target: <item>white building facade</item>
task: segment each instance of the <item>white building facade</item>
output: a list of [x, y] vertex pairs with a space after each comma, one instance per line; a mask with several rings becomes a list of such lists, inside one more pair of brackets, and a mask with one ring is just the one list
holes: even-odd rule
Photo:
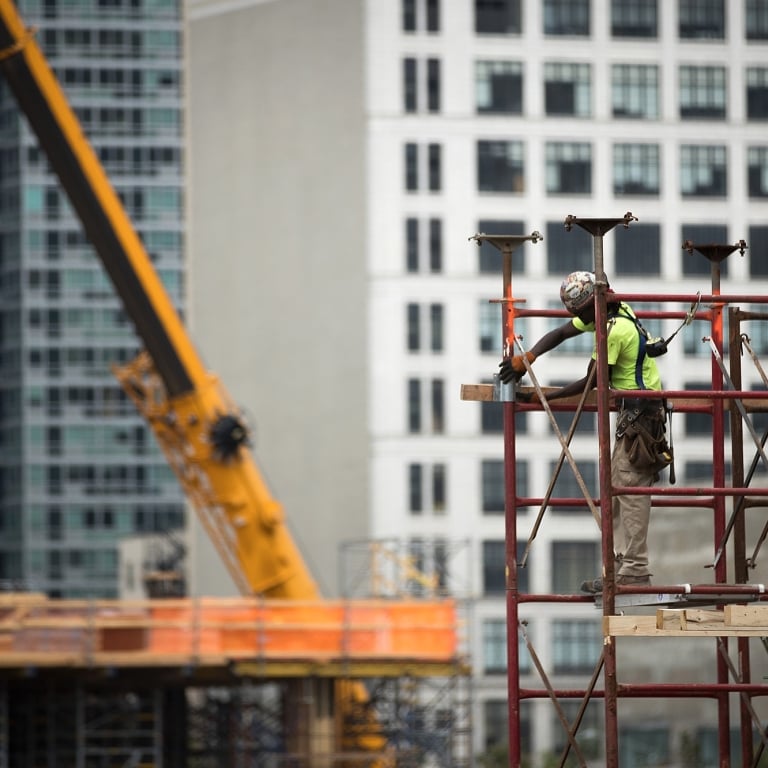
[[[320, 580], [333, 585], [330, 543], [360, 536], [402, 539], [425, 567], [447, 568], [446, 584], [476, 599], [469, 629], [475, 674], [475, 753], [506, 740], [503, 445], [499, 407], [460, 400], [461, 384], [489, 381], [501, 357], [501, 275], [499, 254], [468, 240], [476, 232], [544, 235], [514, 253], [513, 290], [528, 308], [556, 308], [563, 275], [593, 266], [593, 240], [581, 230], [565, 231], [565, 217], [619, 217], [630, 210], [639, 220], [608, 234], [603, 245], [610, 284], [622, 293], [709, 293], [710, 263], [682, 243], [748, 243], [721, 265], [723, 294], [755, 294], [768, 287], [768, 2], [764, 0], [416, 0], [349, 2], [277, 0], [246, 3], [200, 2], [189, 5], [192, 181], [193, 318], [204, 351], [265, 431], [264, 460], [312, 565], [316, 528], [323, 542]], [[521, 579], [531, 593], [573, 592], [599, 569], [599, 532], [588, 510], [547, 512]], [[698, 765], [709, 765], [715, 710], [653, 702], [637, 708], [622, 729], [622, 766], [683, 764], [685, 745], [696, 743]], [[581, 686], [592, 671], [601, 643], [600, 616], [591, 607], [548, 604], [526, 609], [529, 637], [559, 687]], [[710, 581], [712, 518], [704, 511], [657, 510], [651, 525], [652, 566], [658, 583]], [[542, 496], [561, 448], [543, 414], [529, 414], [518, 421], [519, 479], [531, 496]], [[709, 388], [712, 365], [703, 322], [680, 334], [660, 363], [666, 390]], [[711, 429], [705, 419], [678, 415], [673, 426], [679, 484], [692, 484], [711, 474]], [[544, 757], [566, 742], [555, 713], [546, 701], [523, 707], [523, 751]], [[592, 340], [581, 339], [535, 363], [542, 384], [566, 383], [584, 374]], [[587, 415], [572, 445], [591, 487], [597, 479], [595, 419]], [[241, 282], [228, 298], [225, 315], [249, 317], [249, 326], [221, 323], [220, 307], [209, 303], [213, 272]], [[631, 655], [627, 667], [651, 679], [666, 675], [656, 656]], [[519, 324], [524, 346], [530, 347], [556, 320], [532, 318]], [[451, 573], [447, 555], [454, 542], [467, 542], [471, 555], [461, 573]], [[601, 703], [589, 712], [597, 761], [601, 754]], [[517, 531], [524, 546], [537, 510], [520, 512]], [[327, 487], [297, 482], [297, 467], [326, 478]], [[233, 338], [260, 351], [232, 356], [223, 345]], [[676, 322], [648, 322], [650, 332], [669, 336]], [[573, 478], [564, 472], [557, 495], [575, 496]], [[765, 332], [751, 328], [758, 352], [768, 351]], [[527, 654], [522, 654], [527, 684], [538, 685]], [[745, 369], [745, 388], [761, 385], [758, 373]], [[321, 333], [308, 335], [313, 313], [322, 317]], [[677, 305], [642, 304], [635, 309], [688, 309]], [[217, 94], [225, 85], [238, 88], [238, 99]], [[258, 302], [241, 290], [257, 282]], [[766, 566], [758, 564], [755, 581], [765, 581]], [[301, 444], [297, 454], [285, 426]]]

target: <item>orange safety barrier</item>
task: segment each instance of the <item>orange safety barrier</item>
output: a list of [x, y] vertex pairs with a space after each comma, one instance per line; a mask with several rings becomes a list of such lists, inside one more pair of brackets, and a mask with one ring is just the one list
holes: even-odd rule
[[49, 600], [41, 596], [13, 601], [13, 595], [0, 598], [0, 665], [10, 666], [24, 655], [34, 654], [39, 663], [45, 663], [45, 654], [88, 657], [89, 663], [98, 662], [99, 655], [130, 658], [155, 656], [162, 659], [213, 657], [275, 661], [286, 660], [340, 660], [344, 659], [454, 661], [458, 653], [456, 604], [453, 600], [405, 601], [275, 601], [250, 598], [158, 600], [134, 602]]

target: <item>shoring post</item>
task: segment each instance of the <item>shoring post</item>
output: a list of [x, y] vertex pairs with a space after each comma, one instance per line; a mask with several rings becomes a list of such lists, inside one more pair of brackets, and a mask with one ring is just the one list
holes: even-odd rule
[[[569, 231], [575, 223], [593, 236], [594, 271], [596, 283], [595, 304], [595, 331], [597, 355], [597, 397], [599, 464], [599, 490], [601, 517], [602, 563], [603, 591], [602, 600], [604, 617], [615, 613], [615, 576], [612, 513], [613, 490], [611, 480], [611, 437], [608, 370], [607, 359], [607, 304], [606, 295], [609, 287], [604, 267], [603, 236], [621, 222], [626, 229], [635, 218], [629, 211], [622, 219], [582, 219], [572, 216], [566, 217], [565, 226]], [[615, 640], [611, 636], [604, 638], [604, 660], [605, 756], [607, 768], [619, 768], [618, 727], [618, 689]]]
[[[746, 560], [746, 514], [747, 506], [745, 497], [733, 498], [733, 510], [740, 510], [738, 516], [734, 521], [733, 536], [734, 577], [737, 584], [746, 584], [748, 580], [748, 568]], [[729, 364], [731, 380], [736, 389], [742, 390], [741, 350], [741, 312], [739, 308], [730, 307], [728, 327], [729, 333]], [[743, 426], [741, 416], [733, 403], [730, 407], [731, 419], [731, 436], [732, 482], [735, 487], [744, 487], [744, 476]], [[752, 765], [754, 750], [752, 740], [753, 717], [750, 709], [751, 701], [746, 693], [740, 698], [740, 735], [742, 762], [743, 768]], [[751, 667], [749, 638], [737, 638], [738, 666], [738, 680], [748, 683], [751, 679]]]
[[[520, 699], [518, 633], [519, 620], [518, 599], [516, 502], [516, 473], [514, 384], [510, 384], [511, 397], [503, 402], [505, 505], [505, 574], [507, 625], [507, 668], [509, 716], [508, 720], [509, 768], [520, 768], [522, 760], [520, 737]], [[487, 235], [479, 233], [470, 238], [476, 241], [479, 246], [486, 241], [501, 252], [503, 293], [500, 302], [502, 306], [502, 328], [503, 354], [505, 358], [513, 355], [514, 339], [515, 299], [512, 293], [512, 252], [527, 241], [535, 243], [544, 238], [535, 230], [531, 235]], [[507, 397], [506, 386], [500, 387], [503, 397]]]
[[[687, 239], [682, 247], [690, 253], [696, 251], [710, 261], [712, 303], [710, 336], [715, 347], [722, 357], [723, 343], [723, 302], [716, 299], [721, 293], [721, 274], [720, 263], [734, 251], [739, 249], [742, 255], [747, 246], [743, 240], [735, 245], [711, 244], [696, 244]], [[725, 488], [725, 429], [723, 400], [715, 398], [712, 403], [712, 438], [713, 488]], [[730, 764], [730, 718], [728, 692], [717, 696], [719, 765], [726, 766]], [[726, 523], [725, 497], [715, 495], [713, 510], [714, 547], [716, 551], [725, 534]], [[724, 384], [724, 378], [717, 361], [713, 355], [711, 362], [711, 391], [722, 391]], [[727, 583], [727, 558], [724, 550], [715, 567], [715, 583]], [[721, 654], [717, 654], [717, 683], [728, 683], [729, 677], [727, 665]], [[727, 639], [723, 640], [727, 651]]]

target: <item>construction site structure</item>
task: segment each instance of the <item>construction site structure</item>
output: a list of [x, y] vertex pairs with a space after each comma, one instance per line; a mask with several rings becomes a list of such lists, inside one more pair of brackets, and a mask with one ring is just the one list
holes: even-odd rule
[[[711, 482], [695, 487], [674, 487], [673, 483], [646, 488], [615, 486], [611, 479], [612, 412], [623, 393], [610, 389], [606, 342], [608, 333], [607, 295], [609, 288], [603, 261], [603, 237], [618, 225], [629, 228], [636, 217], [629, 213], [617, 218], [578, 218], [569, 214], [564, 223], [567, 230], [580, 226], [592, 236], [594, 261], [581, 267], [595, 274], [596, 381], [579, 397], [529, 403], [527, 393], [543, 391], [529, 362], [525, 363], [533, 388], [514, 382], [462, 386], [463, 400], [503, 401], [506, 499], [505, 529], [510, 768], [527, 765], [521, 744], [521, 707], [531, 700], [550, 699], [564, 734], [558, 766], [670, 765], [665, 759], [654, 763], [633, 761], [620, 736], [632, 718], [631, 700], [689, 700], [709, 700], [715, 705], [717, 738], [711, 755], [705, 756], [703, 746], [692, 744], [686, 766], [759, 766], [768, 759], [768, 735], [765, 678], [753, 679], [755, 645], [763, 660], [768, 646], [768, 604], [764, 584], [750, 581], [768, 531], [764, 515], [768, 490], [759, 474], [768, 469], [765, 447], [768, 431], [758, 430], [759, 414], [768, 411], [768, 379], [744, 329], [745, 320], [763, 324], [768, 318], [765, 294], [731, 295], [721, 291], [721, 262], [734, 252], [745, 253], [748, 244], [703, 244], [686, 241], [682, 247], [711, 262], [711, 292], [707, 295], [670, 295], [659, 292], [629, 295], [611, 292], [610, 300], [676, 308], [636, 311], [639, 318], [674, 319], [683, 326], [696, 320], [705, 322], [710, 330], [701, 340], [711, 352], [711, 389], [632, 393], [636, 396], [663, 396], [674, 412], [702, 414], [711, 420]], [[711, 516], [711, 582], [642, 586], [617, 586], [611, 509], [617, 495], [651, 494], [653, 509], [690, 510], [698, 516]], [[519, 589], [519, 575], [545, 513], [561, 504], [590, 510], [601, 533], [603, 592], [597, 595], [561, 594], [527, 594]], [[535, 649], [521, 612], [548, 603], [571, 603], [602, 612], [602, 642], [592, 674], [582, 688], [555, 688]], [[545, 410], [562, 450], [547, 492], [541, 496], [525, 497], [518, 492], [515, 413]], [[503, 256], [502, 332], [505, 357], [526, 351], [514, 329], [515, 318], [538, 316], [571, 317], [565, 311], [522, 308], [512, 289], [512, 253], [524, 242], [542, 239], [537, 231], [528, 236], [475, 234], [476, 242], [490, 242]], [[582, 412], [597, 412], [599, 464], [597, 498], [587, 486], [569, 447]], [[672, 652], [679, 663], [672, 680], [631, 679], [632, 659], [640, 655], [650, 658]], [[692, 668], [685, 657], [690, 645], [654, 648], [664, 637], [695, 642], [697, 661], [710, 658], [704, 678], [682, 679]], [[595, 733], [580, 731], [588, 705], [603, 702], [604, 734], [602, 749], [595, 747]], [[578, 498], [556, 498], [553, 492], [559, 471], [568, 464], [584, 496]], [[525, 507], [539, 510], [522, 557], [518, 548], [518, 513]], [[542, 687], [521, 687], [521, 648], [528, 653]], [[742, 391], [742, 364], [749, 357], [764, 386], [757, 391]], [[554, 413], [573, 413], [570, 429], [563, 435]], [[752, 460], [745, 466], [746, 449], [754, 449]]]
[[460, 621], [454, 599], [432, 593], [417, 601], [328, 601], [323, 598], [288, 529], [280, 503], [273, 497], [250, 451], [248, 426], [216, 375], [207, 371], [119, 199], [30, 29], [26, 28], [11, 0], [0, 0], [0, 68], [79, 218], [145, 348], [136, 359], [114, 372], [144, 417], [245, 601], [177, 601], [168, 597], [182, 589], [177, 575], [170, 585], [162, 583], [168, 568], [156, 573], [154, 590], [164, 598], [139, 604], [54, 601], [35, 595], [9, 595], [0, 607], [0, 766], [136, 766], [248, 765], [312, 767], [461, 766], [469, 765], [468, 692], [469, 671], [458, 633]]

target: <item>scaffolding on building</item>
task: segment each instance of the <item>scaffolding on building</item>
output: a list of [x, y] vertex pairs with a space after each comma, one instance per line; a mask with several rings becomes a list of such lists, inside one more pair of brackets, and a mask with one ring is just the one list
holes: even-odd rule
[[[768, 469], [765, 447], [768, 429], [758, 434], [754, 417], [768, 411], [768, 380], [741, 322], [768, 320], [768, 312], [753, 309], [768, 304], [766, 295], [729, 295], [721, 292], [721, 263], [734, 252], [744, 253], [748, 245], [683, 243], [683, 248], [710, 261], [711, 294], [699, 295], [651, 293], [631, 295], [611, 292], [611, 300], [673, 305], [678, 309], [637, 312], [637, 317], [707, 322], [710, 331], [702, 339], [711, 353], [711, 387], [707, 389], [652, 392], [676, 412], [705, 414], [711, 419], [712, 481], [700, 487], [625, 487], [611, 484], [611, 413], [621, 393], [610, 389], [606, 359], [608, 284], [604, 268], [603, 237], [619, 224], [627, 228], [637, 219], [631, 213], [607, 219], [566, 217], [565, 228], [581, 227], [592, 236], [594, 264], [589, 266], [595, 275], [596, 381], [580, 397], [527, 404], [524, 394], [542, 390], [529, 363], [524, 363], [534, 388], [520, 387], [517, 382], [462, 386], [463, 400], [503, 401], [504, 435], [508, 689], [509, 701], [509, 766], [517, 768], [524, 764], [521, 746], [521, 703], [535, 699], [550, 699], [565, 736], [557, 765], [588, 765], [579, 732], [586, 709], [594, 699], [604, 702], [604, 753], [599, 765], [614, 768], [621, 766], [619, 706], [632, 699], [711, 699], [717, 710], [717, 766], [757, 766], [768, 752], [768, 728], [757, 712], [756, 701], [768, 695], [768, 685], [752, 679], [750, 641], [767, 650], [768, 609], [764, 585], [749, 581], [768, 531], [768, 524], [759, 523], [752, 549], [747, 548], [748, 510], [765, 510], [768, 488], [754, 484], [758, 468]], [[712, 513], [712, 583], [633, 587], [616, 584], [611, 505], [617, 495], [650, 494], [652, 507], [705, 509]], [[518, 587], [518, 569], [524, 562], [544, 513], [560, 503], [590, 509], [600, 529], [603, 591], [595, 596], [522, 593]], [[550, 602], [593, 604], [602, 611], [602, 647], [589, 682], [582, 688], [556, 689], [543, 666], [519, 613], [521, 605]], [[643, 638], [644, 648], [652, 650], [652, 638], [687, 637], [714, 644], [710, 681], [626, 681], [619, 660], [619, 646], [628, 638]], [[518, 494], [515, 413], [545, 410], [561, 445], [561, 456], [545, 496], [528, 499]], [[512, 254], [522, 243], [540, 241], [538, 231], [528, 236], [475, 234], [477, 245], [488, 242], [502, 253], [502, 336], [504, 357], [525, 351], [514, 329], [515, 317], [569, 316], [563, 311], [522, 309], [512, 290]], [[597, 412], [598, 448], [598, 497], [592, 498], [568, 446], [583, 411]], [[556, 475], [565, 462], [569, 463], [583, 498], [553, 498]], [[518, 508], [540, 509], [522, 559], [517, 550]], [[527, 648], [542, 684], [541, 688], [521, 688], [519, 638]], [[765, 388], [758, 391], [742, 391], [742, 360], [746, 353], [751, 359]], [[558, 411], [573, 413], [571, 428], [564, 437], [554, 414]], [[738, 744], [733, 743], [731, 723], [733, 703], [738, 707]], [[745, 472], [746, 432], [754, 444], [755, 454]], [[723, 357], [726, 312], [728, 321], [728, 365]], [[741, 310], [739, 303], [750, 304], [750, 310]]]

